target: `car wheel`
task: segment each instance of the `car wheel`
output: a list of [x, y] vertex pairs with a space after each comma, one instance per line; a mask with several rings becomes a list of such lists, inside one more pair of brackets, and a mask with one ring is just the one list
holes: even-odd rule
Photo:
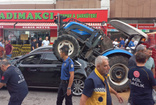
[[84, 87], [84, 81], [85, 80], [76, 78], [75, 77], [74, 82], [73, 95], [78, 96], [80, 96], [82, 94]]
[[110, 64], [109, 62], [111, 69], [110, 67], [109, 74], [110, 76], [108, 78], [109, 83], [112, 88], [119, 92], [126, 91], [129, 87], [129, 79], [127, 78], [128, 76], [128, 72], [129, 70], [127, 66], [128, 64], [128, 57], [123, 55], [124, 56], [120, 55], [113, 55], [115, 56], [111, 56], [109, 59]]
[[76, 58], [79, 54], [79, 52], [80, 50], [78, 41], [72, 36], [70, 35], [62, 35], [58, 37], [57, 40], [56, 39], [53, 45], [53, 49], [54, 53], [59, 60], [60, 58], [60, 53], [59, 55], [60, 49], [60, 48], [64, 46], [64, 45], [68, 45], [69, 47], [68, 57], [69, 56], [71, 56], [69, 57], [73, 59]]

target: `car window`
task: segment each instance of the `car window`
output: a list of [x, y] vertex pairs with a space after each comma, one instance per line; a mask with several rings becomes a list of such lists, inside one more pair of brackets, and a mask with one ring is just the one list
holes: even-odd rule
[[49, 54], [45, 54], [44, 58], [42, 58], [41, 64], [58, 64], [62, 62], [58, 61], [58, 60], [54, 54], [52, 53], [47, 53]]
[[41, 55], [42, 54], [33, 54], [35, 55], [31, 55], [25, 58], [21, 61], [21, 64], [39, 64], [40, 63]]
[[33, 53], [36, 52], [47, 52], [52, 51], [52, 48], [42, 48], [44, 49], [39, 49], [33, 52]]

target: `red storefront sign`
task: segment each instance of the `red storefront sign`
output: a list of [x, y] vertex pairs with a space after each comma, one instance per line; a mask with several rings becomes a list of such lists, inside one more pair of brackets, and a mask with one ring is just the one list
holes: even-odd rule
[[[116, 29], [114, 27], [109, 24], [107, 24], [107, 28], [110, 29]], [[137, 27], [137, 24], [128, 24], [134, 27]]]
[[156, 30], [156, 25], [152, 24], [138, 24], [138, 29], [147, 29]]
[[106, 21], [107, 23], [107, 18], [108, 10], [104, 10], [101, 9], [97, 10], [0, 10], [0, 22], [54, 22], [54, 16], [58, 14], [58, 13], [64, 16], [67, 16], [66, 22], [67, 21], [72, 18], [78, 19], [79, 21], [84, 22], [99, 22]]

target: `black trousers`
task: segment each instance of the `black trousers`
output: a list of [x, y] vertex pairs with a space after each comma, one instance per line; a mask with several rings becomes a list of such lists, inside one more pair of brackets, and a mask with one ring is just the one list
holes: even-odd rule
[[72, 102], [72, 92], [71, 95], [67, 96], [67, 92], [68, 82], [61, 82], [58, 90], [57, 102], [55, 103], [58, 105], [62, 105], [64, 99], [65, 97], [65, 105], [73, 105]]
[[22, 103], [22, 102], [28, 93], [27, 92], [23, 92], [23, 94], [22, 95], [16, 94], [11, 95], [8, 105], [21, 105]]

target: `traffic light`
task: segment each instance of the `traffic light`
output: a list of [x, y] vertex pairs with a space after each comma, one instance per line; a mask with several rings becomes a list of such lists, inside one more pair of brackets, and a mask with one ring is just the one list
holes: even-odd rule
[[60, 15], [59, 19], [60, 17], [60, 26], [64, 26], [62, 25], [64, 24], [67, 23], [62, 21], [68, 17]]
[[54, 22], [57, 24], [59, 24], [59, 19], [60, 21], [59, 16], [60, 15], [56, 15], [55, 17], [54, 15]]

